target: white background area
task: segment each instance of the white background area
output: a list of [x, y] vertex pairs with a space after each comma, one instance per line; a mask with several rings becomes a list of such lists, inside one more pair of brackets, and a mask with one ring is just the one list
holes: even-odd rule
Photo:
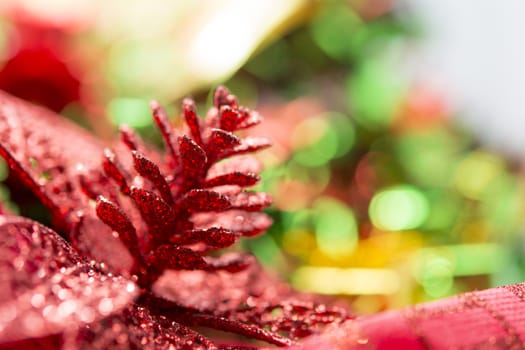
[[434, 87], [443, 93], [462, 122], [477, 133], [485, 144], [521, 157], [525, 156], [525, 0], [406, 0], [406, 5], [421, 23], [424, 31], [424, 36], [410, 60], [410, 68], [417, 78], [432, 83]]

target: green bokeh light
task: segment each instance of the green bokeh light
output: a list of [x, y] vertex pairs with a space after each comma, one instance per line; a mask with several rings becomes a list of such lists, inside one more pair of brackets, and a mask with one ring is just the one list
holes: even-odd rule
[[348, 97], [349, 109], [355, 117], [357, 121], [367, 128], [372, 129], [381, 129], [390, 125], [396, 116], [401, 101], [407, 89], [407, 83], [396, 71], [397, 64], [396, 63], [398, 54], [395, 49], [390, 52], [376, 57], [370, 57], [362, 63], [349, 77], [346, 88]]
[[305, 147], [297, 150], [294, 155], [294, 160], [298, 163], [307, 167], [316, 167], [321, 166], [329, 162], [333, 159], [346, 155], [355, 143], [355, 129], [349, 117], [337, 112], [330, 112], [322, 117], [316, 118], [310, 118], [300, 123], [295, 129], [292, 138], [302, 139], [305, 135], [309, 135], [321, 132], [322, 134], [318, 139]]
[[294, 158], [290, 161], [286, 165], [284, 169], [283, 177], [290, 180], [295, 180], [312, 185], [319, 191], [323, 189], [328, 185], [330, 180], [331, 174], [330, 168], [324, 165], [320, 166], [313, 166], [306, 167]]
[[134, 98], [114, 98], [108, 105], [108, 113], [115, 125], [126, 124], [132, 127], [139, 128], [147, 127], [152, 124], [151, 111], [147, 100]]
[[436, 188], [432, 190], [426, 191], [425, 194], [428, 199], [429, 205], [429, 215], [422, 228], [426, 230], [442, 230], [446, 235], [450, 235], [453, 226], [461, 213], [462, 205], [461, 197], [453, 191]]
[[272, 265], [275, 261], [277, 256], [281, 254], [280, 250], [278, 246], [274, 240], [270, 235], [261, 235], [254, 240], [248, 243], [254, 254], [261, 263], [265, 265]]
[[348, 6], [346, 6], [342, 3], [337, 3], [332, 6], [327, 7], [313, 21], [310, 29], [315, 42], [327, 55], [335, 59], [343, 61], [350, 61], [356, 45], [356, 41], [354, 40], [355, 32], [363, 25], [362, 21], [354, 11]]
[[464, 147], [461, 143], [450, 131], [444, 128], [435, 128], [428, 130], [419, 130], [415, 132], [406, 133], [397, 138], [395, 144], [395, 150], [399, 161], [407, 173], [416, 183], [427, 186], [442, 186], [448, 183], [453, 172], [454, 168], [458, 161], [458, 156]]
[[[338, 146], [338, 135], [332, 126], [328, 124], [325, 124], [325, 132], [316, 142], [304, 148], [297, 151], [294, 155], [294, 160], [300, 164], [309, 167], [315, 167], [323, 165], [327, 163], [337, 154]], [[305, 122], [312, 122], [315, 120], [313, 119]]]
[[488, 188], [484, 192], [483, 201], [481, 204], [481, 212], [487, 218], [487, 222], [493, 232], [500, 238], [510, 234], [518, 234], [523, 226], [524, 220], [522, 215], [524, 208], [524, 194], [523, 184], [514, 176], [508, 173], [503, 173], [493, 180]]
[[427, 262], [422, 276], [421, 283], [425, 291], [425, 293], [432, 297], [436, 298], [446, 296], [453, 287], [454, 280], [452, 272], [453, 268], [451, 263], [448, 259], [440, 257], [435, 257]]
[[401, 185], [378, 192], [372, 199], [369, 209], [369, 215], [374, 225], [379, 228], [387, 230], [405, 230], [417, 228], [426, 220], [429, 212], [429, 205], [427, 200], [421, 192], [412, 186], [405, 185]]
[[356, 138], [356, 133], [355, 128], [349, 116], [345, 115], [341, 113], [333, 112], [329, 112], [328, 116], [331, 126], [337, 135], [337, 149], [334, 155], [334, 158], [342, 157], [348, 153], [354, 145]]
[[421, 249], [414, 256], [413, 266], [415, 279], [423, 286], [426, 294], [434, 298], [441, 297], [448, 295], [452, 292], [454, 281], [454, 277], [469, 276], [491, 275], [498, 273], [504, 269], [508, 260], [508, 252], [506, 248], [494, 243], [480, 243], [476, 244], [460, 244]]
[[358, 233], [356, 220], [352, 210], [343, 203], [335, 199], [328, 197], [322, 197], [315, 202], [313, 210], [314, 214], [314, 224], [317, 243], [320, 250], [325, 254], [334, 258], [341, 258], [348, 257], [356, 247], [358, 238]]

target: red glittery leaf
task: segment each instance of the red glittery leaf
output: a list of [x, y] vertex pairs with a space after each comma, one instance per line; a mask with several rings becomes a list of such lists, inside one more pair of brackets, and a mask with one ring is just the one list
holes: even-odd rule
[[87, 327], [81, 328], [77, 333], [69, 335], [65, 340], [66, 344], [70, 343], [80, 350], [103, 349], [128, 350], [134, 349], [159, 350], [218, 349], [215, 343], [191, 329], [177, 322], [162, 316], [152, 315], [147, 308], [142, 306], [132, 305], [121, 313], [93, 323]]
[[218, 86], [214, 92], [213, 101], [215, 108], [219, 108], [226, 105], [231, 107], [234, 108], [238, 108], [238, 102], [236, 97], [230, 93], [230, 92], [226, 87], [222, 86]]
[[159, 192], [163, 200], [170, 205], [172, 205], [173, 201], [171, 193], [168, 185], [165, 179], [162, 175], [157, 165], [143, 155], [137, 151], [132, 151], [132, 154], [134, 162], [134, 166], [138, 173], [145, 178], [151, 181]]
[[130, 190], [128, 184], [128, 178], [127, 180], [121, 165], [118, 163], [117, 158], [114, 152], [107, 148], [104, 151], [104, 156], [102, 164], [105, 173], [109, 177], [115, 181], [119, 187], [121, 192], [128, 195]]
[[244, 236], [253, 236], [263, 232], [271, 226], [272, 220], [268, 215], [258, 212], [246, 212], [239, 210], [232, 210], [221, 213], [220, 216], [209, 213], [199, 213], [192, 216], [192, 220], [194, 223], [196, 228], [204, 228], [216, 226], [220, 226]]
[[28, 171], [26, 166], [22, 165], [14, 156], [9, 149], [0, 144], [0, 155], [6, 160], [7, 164], [11, 170], [33, 193], [51, 213], [55, 225], [59, 226], [60, 229], [67, 229], [68, 224], [63, 218], [68, 214], [58, 206], [56, 202], [52, 200], [49, 192], [45, 186], [40, 184], [33, 176], [30, 171]]
[[152, 192], [138, 188], [132, 187], [131, 192], [131, 196], [140, 212], [141, 216], [149, 229], [149, 235], [150, 239], [154, 245], [166, 239], [164, 238], [173, 233], [176, 218], [176, 214], [170, 206], [161, 198]]
[[181, 245], [185, 245], [197, 243], [202, 242], [212, 247], [217, 248], [225, 248], [230, 246], [235, 243], [238, 238], [238, 235], [231, 231], [225, 229], [221, 227], [213, 227], [206, 229], [198, 229], [190, 230], [186, 231], [183, 235], [175, 236], [170, 239], [170, 243]]
[[133, 129], [126, 125], [122, 125], [119, 127], [120, 137], [121, 141], [131, 150], [139, 150], [143, 148], [143, 146], [142, 142], [139, 137], [134, 131]]
[[262, 300], [254, 302], [250, 305], [226, 312], [222, 315], [231, 320], [244, 323], [253, 324], [257, 324], [258, 326], [286, 336], [294, 341], [314, 334], [318, 334], [322, 332], [326, 326], [333, 324], [340, 324], [353, 318], [348, 313], [344, 308], [328, 307], [315, 301], [301, 300], [301, 295], [295, 295], [289, 300], [284, 300], [277, 302], [269, 302]]
[[2, 311], [0, 319], [0, 344], [28, 338], [40, 337], [61, 332], [67, 329], [89, 323], [118, 311], [128, 304], [137, 295], [138, 289], [132, 282], [119, 277], [106, 276], [90, 267], [64, 240], [51, 230], [30, 220], [11, 216], [0, 216], [0, 223], [0, 307]]
[[173, 245], [162, 245], [148, 256], [146, 260], [148, 267], [148, 273], [153, 276], [160, 276], [164, 270], [202, 270], [211, 271], [222, 270], [230, 272], [237, 272], [243, 270], [248, 266], [250, 261], [245, 257], [235, 255], [235, 257], [226, 256], [222, 258], [205, 258], [191, 249]]
[[294, 342], [287, 338], [257, 326], [256, 324], [248, 324], [232, 320], [213, 313], [205, 312], [187, 308], [177, 303], [151, 295], [144, 295], [142, 301], [153, 313], [160, 314], [164, 314], [173, 319], [188, 325], [200, 327], [207, 327], [228, 332], [244, 335], [248, 337], [268, 342], [269, 343], [280, 346], [292, 345]]
[[80, 254], [91, 260], [104, 264], [104, 270], [109, 272], [128, 275], [133, 268], [134, 262], [129, 251], [121, 240], [113, 234], [112, 229], [97, 217], [95, 210], [91, 210], [84, 214], [80, 214], [73, 226], [70, 234], [71, 244]]
[[80, 190], [76, 178], [76, 167], [80, 162], [86, 167], [92, 167], [99, 158], [102, 151], [101, 144], [84, 130], [70, 122], [43, 108], [35, 106], [4, 93], [0, 91], [0, 156], [5, 158], [14, 175], [18, 176], [22, 181], [51, 212], [55, 226], [60, 230], [67, 233], [70, 227], [70, 222], [74, 217], [74, 211], [87, 208], [88, 202]]
[[232, 253], [230, 254], [226, 254], [218, 258], [206, 257], [205, 260], [211, 267], [206, 268], [206, 270], [223, 270], [235, 273], [243, 270], [247, 268], [253, 261], [249, 255], [245, 255]]
[[233, 154], [233, 151], [236, 146], [241, 145], [241, 140], [236, 136], [232, 133], [218, 129], [212, 129], [211, 134], [207, 141], [206, 147], [206, 151], [208, 155], [210, 161], [214, 162], [225, 157], [230, 154]]
[[152, 101], [150, 105], [153, 113], [153, 118], [159, 129], [163, 138], [165, 145], [170, 157], [170, 163], [172, 169], [176, 168], [179, 162], [179, 158], [174, 141], [175, 137], [175, 133], [172, 125], [163, 107], [156, 101]]
[[262, 121], [262, 117], [256, 112], [250, 111], [248, 109], [241, 107], [237, 109], [233, 109], [229, 106], [222, 106], [219, 111], [220, 124], [220, 128], [229, 131], [235, 131], [243, 129], [249, 128], [258, 124]]
[[78, 177], [79, 184], [82, 191], [87, 197], [93, 200], [97, 198], [99, 194], [93, 190], [93, 185], [86, 175], [85, 173], [79, 172]]
[[151, 272], [160, 275], [165, 269], [185, 270], [206, 269], [207, 265], [204, 258], [190, 249], [173, 245], [162, 245], [146, 258], [146, 262]]
[[262, 166], [261, 162], [252, 156], [238, 156], [213, 165], [208, 172], [208, 179], [216, 177], [235, 172], [239, 172], [249, 174], [257, 174], [262, 170]]
[[246, 108], [242, 107], [240, 107], [238, 112], [242, 115], [241, 116], [235, 130], [239, 130], [249, 128], [254, 126], [257, 125], [263, 121], [263, 117], [257, 112], [255, 111], [251, 111]]
[[97, 216], [113, 230], [117, 232], [121, 241], [128, 249], [134, 258], [137, 259], [141, 256], [139, 249], [138, 240], [136, 231], [129, 218], [114, 204], [102, 196], [99, 196], [96, 203], [96, 210]]
[[222, 155], [223, 157], [227, 156], [238, 155], [247, 153], [251, 153], [270, 147], [272, 144], [270, 140], [266, 138], [262, 137], [254, 137], [250, 136], [240, 140], [240, 144], [232, 149], [225, 151]]
[[228, 106], [224, 106], [219, 109], [220, 127], [222, 129], [231, 132], [236, 130], [241, 116], [239, 112], [235, 110]]
[[[205, 326], [246, 335], [278, 345], [290, 345], [294, 341], [309, 335], [322, 332], [326, 325], [333, 323], [339, 324], [351, 318], [345, 309], [327, 307], [313, 300], [311, 296], [303, 295], [292, 292], [289, 287], [273, 279], [260, 270], [253, 262], [249, 268], [234, 275], [219, 272], [213, 274], [202, 271], [167, 271], [155, 286], [155, 294], [163, 297], [146, 303], [154, 310], [161, 310], [165, 314], [195, 326]], [[198, 294], [190, 294], [189, 290], [199, 290]], [[186, 285], [188, 289], [178, 288], [182, 284]]]
[[184, 208], [191, 213], [197, 212], [210, 211], [223, 211], [229, 209], [231, 206], [229, 199], [223, 195], [215, 191], [199, 189], [195, 189], [188, 192], [181, 200], [179, 204], [182, 208]]
[[179, 148], [182, 159], [182, 168], [183, 174], [181, 184], [183, 190], [187, 190], [192, 185], [198, 182], [199, 178], [203, 177], [207, 161], [206, 153], [204, 151], [199, 145], [189, 138], [184, 136], [179, 139]]
[[198, 145], [202, 146], [203, 144], [199, 125], [199, 121], [197, 115], [195, 104], [193, 100], [187, 98], [182, 101], [182, 108], [186, 123], [190, 129], [191, 135], [193, 139]]
[[234, 185], [242, 187], [247, 187], [255, 185], [260, 179], [258, 175], [251, 173], [232, 172], [232, 173], [225, 174], [206, 180], [202, 185], [203, 188], [220, 186], [229, 185]]
[[243, 335], [247, 337], [264, 341], [279, 346], [290, 346], [294, 344], [290, 339], [275, 333], [269, 331], [254, 324], [248, 324], [237, 322], [227, 318], [218, 316], [194, 313], [191, 317], [192, 324], [196, 326], [204, 326], [213, 328], [228, 332], [231, 332]]
[[266, 193], [260, 192], [241, 192], [235, 195], [230, 196], [230, 201], [233, 209], [241, 209], [247, 211], [259, 211], [268, 206], [273, 202], [271, 196]]

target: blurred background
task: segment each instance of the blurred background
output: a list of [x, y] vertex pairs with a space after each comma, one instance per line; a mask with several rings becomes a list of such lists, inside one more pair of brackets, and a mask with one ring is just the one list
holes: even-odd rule
[[[258, 155], [266, 165], [261, 188], [274, 196], [275, 202], [269, 212], [276, 222], [267, 235], [241, 243], [266, 265], [301, 290], [348, 299], [357, 313], [366, 314], [473, 290], [525, 280], [523, 155], [525, 151], [523, 108], [525, 70], [520, 71], [525, 51], [518, 38], [525, 28], [518, 15], [524, 6], [519, 1], [505, 0], [491, 7], [474, 1], [402, 0], [249, 0], [186, 1], [142, 0], [3, 0], [0, 4], [0, 89], [50, 108], [94, 131], [102, 139], [114, 138], [117, 124], [128, 123], [153, 143], [158, 143], [147, 104], [152, 97], [167, 105], [171, 116], [178, 118], [180, 98], [190, 95], [196, 99], [202, 116], [210, 102], [209, 91], [218, 84], [226, 84], [245, 106], [258, 109], [267, 119], [254, 133], [273, 138], [275, 147]], [[4, 166], [0, 171], [1, 178], [8, 176]], [[2, 195], [8, 199], [7, 189], [1, 188]]]

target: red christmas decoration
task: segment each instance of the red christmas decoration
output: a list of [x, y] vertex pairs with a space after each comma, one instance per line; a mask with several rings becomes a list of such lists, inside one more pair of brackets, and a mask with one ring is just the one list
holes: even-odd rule
[[0, 153], [6, 160], [11, 170], [35, 195], [51, 213], [54, 231], [28, 219], [6, 215], [0, 216], [0, 296], [0, 348], [54, 348], [125, 349], [254, 348], [258, 346], [245, 338], [233, 339], [201, 334], [194, 327], [215, 329], [281, 346], [292, 345], [305, 336], [320, 333], [325, 325], [341, 323], [351, 318], [344, 309], [329, 308], [310, 297], [293, 292], [285, 285], [267, 276], [250, 256], [234, 252], [217, 255], [216, 250], [232, 246], [240, 237], [260, 234], [270, 226], [272, 220], [260, 211], [272, 202], [267, 194], [245, 190], [258, 182], [260, 166], [255, 159], [245, 155], [269, 146], [269, 140], [255, 137], [239, 138], [234, 132], [258, 124], [262, 118], [256, 113], [238, 105], [237, 99], [224, 88], [219, 86], [214, 95], [214, 105], [203, 120], [198, 118], [193, 100], [183, 100], [184, 130], [176, 130], [160, 105], [152, 103], [153, 118], [161, 133], [167, 151], [163, 154], [146, 146], [130, 128], [121, 127], [121, 142], [108, 149], [80, 128], [42, 108], [30, 105], [4, 93], [0, 93]]
[[[0, 92], [0, 151], [10, 168], [48, 209], [53, 217], [53, 230], [29, 219], [11, 215], [2, 206], [0, 218], [0, 349], [252, 349], [276, 345], [299, 349], [376, 349], [380, 350], [421, 349], [523, 349], [525, 342], [525, 283], [465, 294], [440, 301], [354, 319], [343, 309], [327, 307], [311, 296], [299, 294], [267, 275], [251, 257], [234, 252], [218, 255], [216, 250], [231, 246], [241, 237], [262, 233], [272, 221], [260, 210], [270, 203], [268, 195], [244, 190], [257, 182], [260, 166], [254, 158], [242, 154], [268, 146], [268, 141], [256, 138], [242, 139], [231, 132], [256, 124], [261, 119], [256, 113], [238, 106], [236, 99], [222, 87], [215, 92], [214, 106], [204, 120], [199, 118], [190, 99], [183, 102], [184, 130], [175, 130], [160, 106], [153, 104], [153, 115], [164, 139], [167, 152], [163, 154], [146, 146], [130, 128], [121, 127], [121, 142], [109, 149], [80, 128], [42, 108]], [[244, 337], [227, 337], [227, 332]]]

